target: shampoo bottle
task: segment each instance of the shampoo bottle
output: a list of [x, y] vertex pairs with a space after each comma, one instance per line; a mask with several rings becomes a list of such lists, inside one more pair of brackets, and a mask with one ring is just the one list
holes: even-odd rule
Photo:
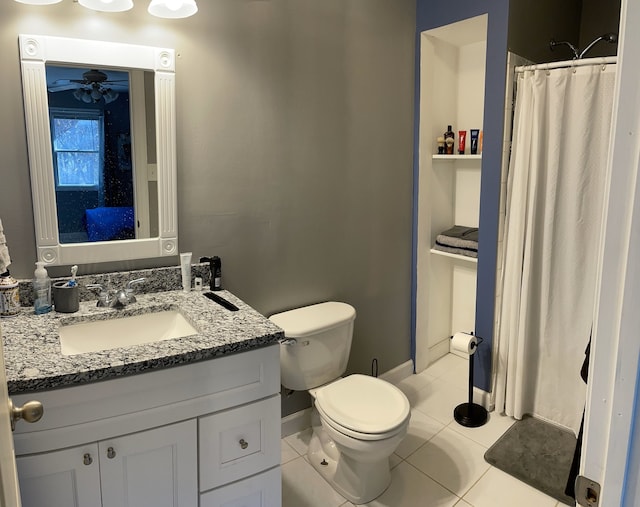
[[51, 281], [45, 268], [45, 263], [40, 261], [35, 263], [37, 267], [34, 273], [35, 277], [33, 282], [34, 296], [35, 300], [34, 301], [35, 314], [44, 314], [50, 312], [52, 308], [51, 287]]

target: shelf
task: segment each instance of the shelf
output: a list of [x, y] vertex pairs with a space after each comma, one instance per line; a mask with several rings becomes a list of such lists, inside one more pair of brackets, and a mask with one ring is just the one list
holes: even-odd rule
[[433, 160], [482, 160], [482, 154], [473, 154], [458, 155], [460, 154], [449, 155], [433, 154], [432, 157]]
[[477, 258], [465, 256], [457, 254], [453, 254], [432, 248], [430, 251], [433, 254], [451, 258], [454, 259], [464, 261], [471, 263], [477, 264], [478, 261]]

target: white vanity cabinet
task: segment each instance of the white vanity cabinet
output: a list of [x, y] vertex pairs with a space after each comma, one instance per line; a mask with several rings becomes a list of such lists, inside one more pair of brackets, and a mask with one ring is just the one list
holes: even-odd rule
[[44, 416], [38, 423], [17, 426], [14, 439], [24, 507], [195, 507], [199, 505], [207, 507], [277, 507], [281, 504], [280, 443], [279, 353], [277, 344], [207, 361], [94, 383], [14, 397], [16, 404], [37, 397], [44, 405]]
[[161, 507], [197, 505], [197, 459], [196, 420], [191, 420], [172, 425], [78, 447], [17, 458], [23, 506], [72, 507], [111, 507], [151, 505]]

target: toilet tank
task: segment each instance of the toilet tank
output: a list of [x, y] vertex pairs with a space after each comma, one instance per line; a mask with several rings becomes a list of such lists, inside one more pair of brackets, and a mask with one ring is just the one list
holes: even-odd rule
[[356, 314], [355, 309], [346, 303], [336, 302], [325, 302], [272, 315], [269, 319], [284, 331], [285, 339], [280, 346], [281, 384], [290, 390], [305, 390], [317, 387], [339, 378], [346, 370], [351, 346], [354, 322]]

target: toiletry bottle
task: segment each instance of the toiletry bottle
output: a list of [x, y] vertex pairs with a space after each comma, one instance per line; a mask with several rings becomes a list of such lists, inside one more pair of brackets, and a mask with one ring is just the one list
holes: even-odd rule
[[470, 153], [474, 155], [478, 153], [478, 151], [479, 129], [471, 129], [470, 132], [471, 145], [470, 146]]
[[465, 154], [466, 142], [466, 130], [461, 130], [460, 132], [459, 130], [458, 145], [458, 152], [461, 156]]
[[447, 130], [444, 134], [444, 135], [446, 154], [451, 155], [454, 153], [455, 134], [452, 130], [452, 126], [450, 125], [449, 125]]
[[212, 257], [201, 257], [199, 262], [208, 262], [210, 267], [210, 289], [215, 291], [216, 290], [221, 290], [221, 259], [217, 256]]
[[39, 261], [35, 263], [37, 267], [34, 273], [35, 277], [33, 282], [34, 296], [35, 300], [34, 301], [35, 314], [44, 314], [50, 312], [52, 308], [51, 291], [51, 281], [45, 268], [45, 262]]
[[213, 290], [222, 290], [221, 283], [221, 260], [218, 256], [214, 256], [211, 263], [211, 281], [210, 288]]
[[180, 253], [181, 271], [182, 286], [183, 292], [189, 292], [191, 289], [191, 266], [192, 252], [186, 252], [184, 253]]

